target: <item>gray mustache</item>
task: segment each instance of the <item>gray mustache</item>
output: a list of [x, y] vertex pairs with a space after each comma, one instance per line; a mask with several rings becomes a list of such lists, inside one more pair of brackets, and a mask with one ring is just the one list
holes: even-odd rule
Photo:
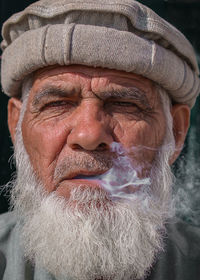
[[71, 154], [67, 156], [59, 163], [55, 169], [54, 176], [54, 181], [59, 182], [65, 178], [65, 179], [69, 178], [69, 179], [74, 177], [78, 175], [83, 175], [100, 174], [104, 173], [110, 169], [113, 165], [113, 161], [115, 157], [108, 150], [108, 153], [92, 152], [78, 152]]

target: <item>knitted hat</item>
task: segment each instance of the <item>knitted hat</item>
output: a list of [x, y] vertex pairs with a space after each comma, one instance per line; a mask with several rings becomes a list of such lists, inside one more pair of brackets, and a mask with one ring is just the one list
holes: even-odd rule
[[192, 107], [200, 90], [200, 84], [198, 66], [194, 51], [188, 40], [177, 29], [154, 13], [151, 9], [133, 0], [42, 0], [32, 4], [23, 11], [12, 16], [4, 23], [2, 32], [3, 40], [1, 45], [3, 52], [2, 58], [1, 81], [4, 92], [10, 96], [20, 96], [22, 81], [27, 75], [38, 69], [51, 65], [65, 65], [78, 64], [95, 67], [101, 67], [135, 73], [144, 76], [157, 83], [167, 90], [174, 102], [187, 104]]

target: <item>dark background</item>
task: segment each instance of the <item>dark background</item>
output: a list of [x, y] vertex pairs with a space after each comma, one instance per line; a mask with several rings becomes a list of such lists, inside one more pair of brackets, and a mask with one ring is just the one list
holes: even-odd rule
[[[196, 51], [199, 63], [200, 63], [200, 0], [145, 0], [140, 2], [148, 6], [158, 13], [161, 16], [170, 22], [183, 32], [193, 45]], [[191, 182], [192, 186], [195, 191], [192, 193], [200, 193], [200, 183], [198, 172], [200, 172], [198, 159], [200, 158], [200, 100], [198, 99], [196, 104], [192, 111], [191, 122], [191, 127], [187, 137], [185, 146], [181, 155], [180, 159], [186, 158], [190, 158], [188, 170], [192, 168], [194, 177]], [[8, 99], [4, 94], [0, 93], [0, 103], [1, 107], [0, 112], [0, 186], [5, 185], [10, 179], [16, 170], [10, 160], [13, 151], [7, 126], [7, 105]], [[19, 12], [27, 6], [36, 1], [15, 0], [17, 1], [9, 0], [0, 0], [0, 25], [15, 12]], [[8, 198], [3, 187], [0, 187], [0, 214], [8, 210]], [[175, 172], [178, 176], [178, 170], [186, 168], [186, 165], [180, 164], [180, 160], [173, 166]], [[188, 184], [182, 175], [181, 183]], [[195, 205], [200, 205], [200, 200], [197, 200]], [[199, 207], [197, 212], [200, 213]], [[186, 221], [187, 217], [185, 217]]]

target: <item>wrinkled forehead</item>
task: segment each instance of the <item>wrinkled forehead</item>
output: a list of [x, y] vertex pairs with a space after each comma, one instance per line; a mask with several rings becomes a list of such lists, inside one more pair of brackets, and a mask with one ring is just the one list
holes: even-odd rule
[[148, 79], [140, 75], [124, 72], [126, 71], [113, 70], [97, 67], [99, 68], [90, 67], [79, 65], [61, 66], [57, 65], [43, 68], [36, 71], [33, 76], [33, 81], [32, 92], [35, 92], [53, 88], [61, 90], [72, 91], [75, 93], [90, 93], [99, 94], [107, 92], [115, 91], [128, 90], [138, 91], [138, 95], [141, 95], [141, 98], [145, 96], [149, 99], [153, 99], [153, 95], [156, 96], [156, 88], [155, 83]]
[[92, 67], [81, 65], [71, 65], [67, 66], [53, 65], [54, 66], [50, 66], [42, 68], [41, 68], [34, 72], [33, 76], [34, 80], [38, 79], [44, 79], [48, 77], [59, 75], [63, 73], [73, 73], [85, 76], [85, 77], [88, 76], [88, 78], [99, 77], [109, 77], [109, 79], [117, 81], [121, 79], [127, 80], [127, 84], [129, 79], [130, 80], [140, 80], [144, 83], [146, 84], [153, 85], [153, 82], [149, 79], [137, 74], [118, 70], [114, 69], [110, 69], [99, 67]]
[[154, 83], [149, 79], [137, 74], [125, 72], [126, 71], [113, 70], [97, 67], [99, 68], [90, 67], [81, 65], [77, 65], [63, 66], [55, 65], [57, 66], [52, 66], [43, 68], [36, 71], [33, 76], [33, 82], [39, 81], [41, 82], [46, 80], [50, 80], [55, 81], [60, 79], [64, 79], [66, 77], [71, 77], [70, 76], [76, 77], [76, 76], [85, 80], [91, 81], [93, 79], [99, 79], [103, 80], [108, 83], [114, 83], [123, 86], [130, 86], [136, 83], [143, 85], [144, 88], [153, 88]]

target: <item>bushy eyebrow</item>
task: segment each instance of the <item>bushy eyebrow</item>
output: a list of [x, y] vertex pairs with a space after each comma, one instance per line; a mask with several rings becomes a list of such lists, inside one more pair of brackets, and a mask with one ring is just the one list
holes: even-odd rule
[[[124, 88], [115, 90], [103, 91], [98, 93], [94, 93], [95, 96], [101, 100], [105, 101], [109, 99], [116, 99], [118, 100], [123, 99], [132, 100], [136, 102], [137, 102], [145, 107], [145, 109], [152, 109], [152, 108], [147, 97], [147, 94], [143, 91], [135, 87], [127, 87], [129, 88]], [[69, 97], [76, 96], [81, 93], [76, 92], [75, 89], [70, 89], [62, 88], [54, 86], [51, 85], [41, 90], [37, 93], [35, 95], [33, 99], [32, 104], [33, 106], [37, 106], [43, 98], [51, 96], [58, 97]]]
[[50, 96], [59, 97], [69, 97], [73, 95], [74, 95], [74, 91], [70, 90], [68, 90], [60, 88], [53, 86], [49, 86], [37, 92], [34, 97], [32, 103], [33, 106], [37, 106], [43, 98]]
[[135, 87], [130, 87], [128, 88], [124, 88], [116, 90], [114, 90], [106, 92], [102, 92], [99, 94], [98, 95], [99, 98], [103, 100], [110, 99], [119, 99], [117, 100], [124, 99], [136, 101], [147, 108], [151, 109], [151, 107], [149, 101], [145, 92]]

